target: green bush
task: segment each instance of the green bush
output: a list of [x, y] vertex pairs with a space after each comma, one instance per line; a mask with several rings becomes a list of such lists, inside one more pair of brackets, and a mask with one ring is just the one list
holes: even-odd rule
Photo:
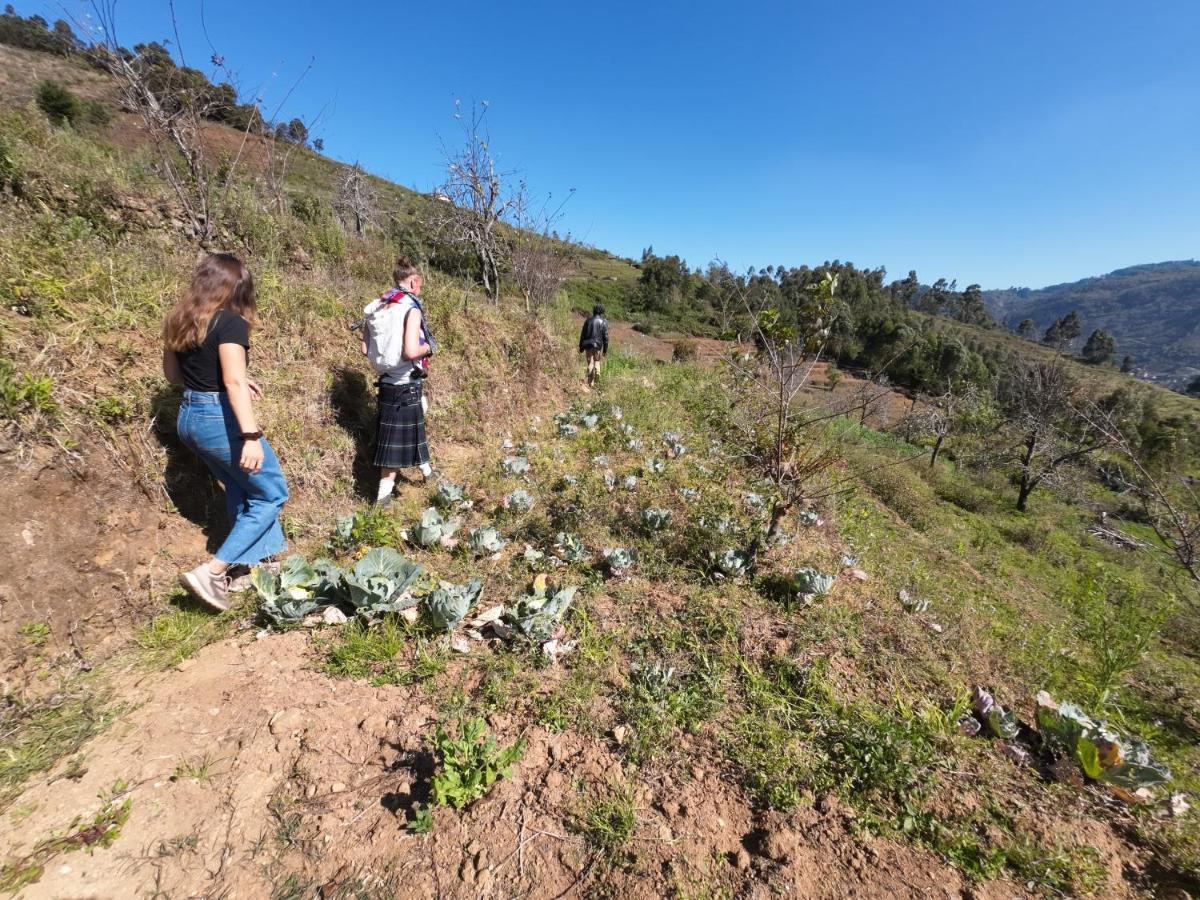
[[673, 349], [672, 357], [675, 362], [688, 362], [693, 361], [697, 358], [698, 352], [698, 346], [696, 341], [684, 338], [676, 342]]
[[37, 96], [37, 105], [54, 124], [75, 124], [83, 116], [83, 107], [74, 93], [54, 80], [45, 80], [39, 85]]

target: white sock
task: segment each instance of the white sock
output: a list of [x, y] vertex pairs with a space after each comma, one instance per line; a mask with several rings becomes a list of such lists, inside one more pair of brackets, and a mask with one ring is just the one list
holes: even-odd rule
[[378, 488], [377, 502], [381, 501], [393, 493], [395, 482], [395, 476], [380, 480]]
[[426, 479], [432, 476], [432, 468], [430, 463], [425, 463], [420, 465], [419, 469], [422, 474]]

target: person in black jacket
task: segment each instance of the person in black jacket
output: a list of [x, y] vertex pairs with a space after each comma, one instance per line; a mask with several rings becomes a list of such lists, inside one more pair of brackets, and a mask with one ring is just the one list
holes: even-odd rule
[[579, 339], [579, 351], [586, 354], [587, 364], [587, 384], [592, 387], [598, 382], [600, 375], [601, 361], [608, 351], [608, 324], [604, 316], [605, 311], [603, 305], [597, 304], [593, 307], [592, 315], [584, 322]]

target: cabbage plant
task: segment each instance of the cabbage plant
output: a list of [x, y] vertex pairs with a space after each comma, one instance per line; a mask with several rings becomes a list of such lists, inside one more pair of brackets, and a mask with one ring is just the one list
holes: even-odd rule
[[433, 503], [442, 510], [449, 510], [460, 505], [467, 499], [464, 488], [460, 485], [450, 481], [440, 481], [434, 494]]
[[578, 434], [578, 427], [568, 422], [563, 422], [558, 425], [558, 434], [563, 437], [572, 437]]
[[412, 538], [420, 546], [427, 548], [433, 548], [439, 546], [443, 540], [448, 540], [459, 527], [459, 522], [445, 519], [435, 507], [429, 507], [423, 513], [417, 525], [412, 531]]
[[262, 613], [273, 625], [280, 626], [297, 623], [311, 613], [337, 602], [341, 596], [342, 569], [327, 560], [320, 560], [310, 564], [303, 556], [291, 555], [284, 560], [277, 574], [264, 567], [256, 568], [251, 577], [251, 583], [260, 599]]
[[1038, 692], [1036, 700], [1038, 725], [1043, 735], [1054, 746], [1073, 758], [1088, 777], [1132, 793], [1143, 789], [1147, 790], [1169, 782], [1172, 777], [1170, 769], [1154, 758], [1148, 745], [1140, 740], [1121, 733], [1106, 723], [1093, 720], [1078, 707], [1069, 703], [1056, 703], [1046, 691]]
[[798, 570], [793, 577], [793, 586], [798, 594], [821, 597], [830, 591], [834, 582], [834, 576], [824, 574], [811, 567], [805, 567]]
[[531, 467], [527, 458], [523, 456], [509, 456], [504, 459], [502, 463], [502, 469], [506, 474], [515, 475], [522, 475], [528, 473]]
[[388, 612], [397, 612], [416, 605], [418, 601], [408, 591], [423, 572], [423, 566], [408, 560], [391, 547], [378, 547], [371, 550], [358, 561], [353, 570], [344, 574], [347, 602], [359, 612], [373, 614]]
[[745, 573], [748, 561], [744, 552], [731, 548], [718, 554], [714, 552], [709, 554], [714, 568], [720, 575], [728, 577], [737, 577]]
[[638, 483], [638, 479], [636, 475], [630, 474], [623, 477], [622, 482], [622, 486], [624, 490], [632, 492], [636, 489]]
[[905, 589], [901, 589], [898, 594], [898, 598], [903, 608], [910, 613], [922, 613], [927, 611], [930, 606], [930, 601], [925, 598], [918, 598], [913, 596]]
[[622, 575], [632, 567], [636, 560], [634, 550], [627, 548], [620, 547], [616, 548], [607, 548], [602, 552], [610, 575], [617, 577]]
[[672, 515], [670, 510], [654, 507], [650, 507], [642, 510], [642, 520], [651, 530], [660, 531], [664, 529], [670, 524]]
[[565, 561], [571, 563], [586, 563], [591, 559], [591, 555], [584, 545], [581, 537], [573, 533], [559, 532], [556, 537], [555, 548], [557, 555]]
[[579, 421], [586, 429], [591, 430], [595, 429], [599, 422], [599, 416], [593, 413], [589, 413], [580, 417]]
[[646, 469], [653, 473], [662, 473], [665, 469], [665, 461], [659, 458], [651, 458], [646, 460], [645, 465]]
[[696, 502], [700, 497], [700, 490], [690, 487], [683, 487], [679, 489], [680, 496], [686, 501], [690, 503]]
[[498, 530], [492, 526], [484, 525], [471, 530], [468, 537], [467, 545], [471, 552], [478, 556], [489, 555], [499, 552], [507, 543]]
[[441, 582], [436, 590], [426, 597], [424, 603], [425, 612], [431, 624], [440, 629], [451, 630], [465, 617], [470, 608], [477, 603], [482, 593], [482, 581], [477, 578], [472, 578], [465, 584], [459, 585], [446, 582]]
[[811, 527], [819, 525], [821, 521], [818, 514], [814, 510], [806, 509], [800, 511], [797, 517], [801, 524], [807, 527]]
[[544, 574], [536, 579], [530, 592], [516, 599], [505, 611], [503, 618], [506, 623], [522, 636], [532, 641], [543, 642], [550, 639], [558, 623], [569, 607], [578, 589], [572, 586], [554, 588], [550, 586]]
[[503, 498], [502, 505], [507, 509], [519, 512], [525, 512], [530, 510], [535, 504], [535, 498], [526, 490], [522, 488], [518, 488], [508, 494]]

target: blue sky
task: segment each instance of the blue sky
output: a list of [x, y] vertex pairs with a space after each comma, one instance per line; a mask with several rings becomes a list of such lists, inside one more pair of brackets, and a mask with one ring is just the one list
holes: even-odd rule
[[[941, 276], [991, 287], [1046, 285], [1139, 263], [1200, 256], [1200, 4], [1195, 0], [1002, 0], [743, 3], [390, 3], [374, 0], [333, 5], [302, 0], [203, 0], [206, 31], [248, 92], [260, 91], [269, 112], [313, 56], [316, 62], [283, 111], [284, 117], [326, 115], [316, 130], [330, 154], [424, 191], [440, 181], [440, 141], [457, 142], [453, 100], [487, 100], [493, 148], [538, 191], [560, 197], [575, 187], [561, 229], [597, 246], [636, 257], [647, 244], [701, 265], [719, 256], [735, 267], [812, 263], [839, 257], [901, 277], [914, 267], [927, 283]], [[124, 44], [172, 35], [167, 0], [118, 0], [118, 27]], [[187, 62], [204, 64], [211, 52], [200, 25], [201, 0], [175, 0]], [[19, 3], [18, 10], [56, 17], [57, 6]]]

